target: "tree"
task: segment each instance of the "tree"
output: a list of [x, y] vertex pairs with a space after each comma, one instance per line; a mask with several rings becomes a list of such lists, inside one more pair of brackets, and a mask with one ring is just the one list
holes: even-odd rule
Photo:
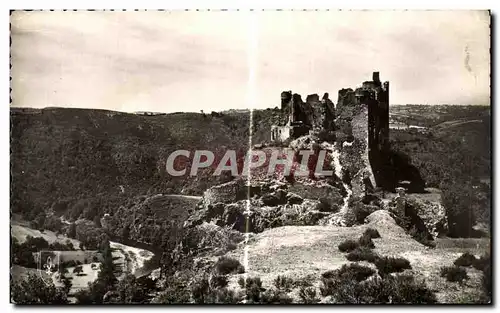
[[107, 242], [107, 245], [105, 245], [103, 250], [102, 251], [103, 261], [100, 266], [100, 271], [97, 278], [107, 286], [112, 287], [116, 282], [116, 278], [114, 274], [114, 268], [115, 268], [111, 251], [111, 249], [109, 246], [109, 242]]
[[128, 240], [130, 235], [130, 227], [129, 225], [125, 225], [122, 229], [121, 234], [121, 238], [124, 240]]
[[63, 280], [65, 276], [68, 272], [67, 268], [63, 266], [59, 266], [58, 270], [59, 274], [59, 280], [61, 281]]
[[114, 275], [114, 267], [113, 260], [110, 247], [109, 246], [109, 241], [107, 244], [103, 244], [100, 246], [104, 246], [102, 252], [103, 257], [103, 261], [100, 266], [100, 271], [97, 278], [94, 282], [88, 284], [88, 290], [81, 290], [75, 294], [78, 304], [103, 304], [103, 299], [107, 292], [113, 290], [117, 281]]
[[88, 288], [85, 290], [82, 289], [75, 293], [75, 297], [77, 300], [77, 304], [103, 304], [103, 298], [107, 291], [107, 287], [98, 279], [96, 281], [88, 283]]
[[78, 277], [79, 275], [79, 274], [83, 272], [83, 269], [81, 265], [76, 266], [73, 270], [73, 274], [74, 272]]
[[66, 245], [68, 250], [75, 250], [75, 248], [72, 242], [71, 242], [68, 238], [65, 242]]
[[68, 230], [68, 237], [72, 238], [76, 238], [76, 233], [77, 235], [76, 229], [76, 225], [75, 223], [71, 223]]
[[38, 229], [39, 229], [42, 231], [43, 231], [45, 223], [46, 218], [46, 214], [44, 212], [40, 212], [32, 222], [31, 225], [32, 223], [33, 228]]
[[26, 240], [23, 244], [23, 245], [28, 251], [33, 252], [38, 252], [42, 250], [50, 248], [49, 247], [49, 243], [42, 237], [36, 237], [28, 236], [27, 235]]
[[24, 243], [20, 245], [17, 240], [13, 237], [12, 236], [11, 247], [11, 258], [12, 264], [15, 264], [30, 268], [36, 268], [36, 264], [32, 251], [30, 251]]
[[117, 285], [117, 289], [121, 303], [136, 303], [144, 301], [148, 293], [142, 287], [139, 283], [135, 276], [131, 274], [127, 274]]
[[99, 216], [97, 215], [95, 216], [93, 221], [94, 221], [95, 226], [100, 228], [102, 227]]
[[59, 218], [53, 215], [50, 215], [44, 219], [44, 223], [42, 227], [45, 229], [47, 229], [56, 232], [60, 232], [62, 228], [63, 225]]
[[19, 283], [11, 283], [11, 300], [17, 304], [64, 304], [68, 303], [67, 299], [67, 295], [63, 288], [56, 288], [52, 281], [49, 279], [44, 281], [40, 276], [33, 274], [29, 274], [27, 278]]
[[72, 286], [71, 279], [65, 275], [69, 273], [68, 272], [67, 268], [61, 265], [58, 269], [59, 275], [59, 281], [63, 283], [63, 289], [66, 294], [68, 294]]
[[65, 276], [63, 279], [63, 289], [66, 293], [67, 294], [69, 293], [72, 286], [72, 284], [71, 279]]

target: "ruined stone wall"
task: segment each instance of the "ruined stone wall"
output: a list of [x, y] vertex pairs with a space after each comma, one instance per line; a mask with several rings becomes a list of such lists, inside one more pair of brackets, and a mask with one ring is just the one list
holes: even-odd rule
[[281, 108], [282, 116], [272, 128], [270, 137], [272, 141], [283, 141], [289, 138], [296, 138], [310, 134], [318, 135], [322, 131], [333, 132], [335, 128], [335, 107], [333, 103], [329, 98], [326, 92], [321, 100], [317, 94], [307, 95], [305, 103], [299, 94], [295, 94], [290, 91], [283, 91], [281, 94]]
[[[379, 73], [374, 71], [372, 81], [364, 81], [361, 86], [355, 90], [349, 88], [340, 90], [338, 98], [337, 111], [339, 120], [337, 124], [337, 129], [343, 134], [354, 138], [352, 147], [357, 148], [363, 157], [362, 164], [359, 168], [366, 167], [366, 158], [368, 158], [371, 170], [367, 174], [374, 181], [374, 185], [382, 187], [386, 187], [391, 184], [387, 182], [385, 173], [389, 172], [390, 162], [389, 131], [389, 82], [381, 84]], [[356, 162], [356, 160], [352, 160], [351, 163]], [[358, 173], [351, 173], [352, 176]]]
[[333, 103], [328, 97], [328, 93], [325, 93], [322, 100], [320, 100], [318, 94], [309, 95], [306, 99], [306, 103], [311, 110], [311, 115], [308, 119], [312, 121], [311, 126], [311, 130], [312, 134], [318, 134], [322, 131], [334, 131], [335, 127], [335, 108]]
[[292, 134], [292, 130], [290, 126], [279, 126], [273, 125], [271, 128], [271, 141], [280, 141], [282, 142], [288, 139]]
[[371, 185], [376, 187], [376, 182], [373, 173], [369, 158], [368, 139], [368, 107], [361, 107], [359, 113], [353, 116], [351, 121], [353, 140], [351, 143], [343, 143], [341, 150], [341, 162], [346, 165], [343, 166], [350, 171], [351, 179], [351, 185], [354, 194], [364, 194], [366, 188], [367, 188], [365, 179], [369, 179]]

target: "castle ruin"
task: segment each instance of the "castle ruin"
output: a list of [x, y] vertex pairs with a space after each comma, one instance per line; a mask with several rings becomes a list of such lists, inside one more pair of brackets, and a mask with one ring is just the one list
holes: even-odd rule
[[389, 82], [387, 81], [381, 84], [379, 72], [373, 72], [372, 81], [367, 81], [363, 82], [362, 86], [356, 89], [354, 93], [355, 97], [354, 105], [365, 105], [368, 109], [368, 150], [369, 158], [377, 185], [380, 186], [385, 185], [383, 172], [390, 162], [389, 127]]
[[290, 138], [295, 139], [299, 137], [313, 133], [317, 134], [321, 131], [334, 131], [335, 108], [333, 103], [329, 98], [328, 93], [325, 93], [321, 100], [317, 94], [308, 95], [305, 102], [304, 102], [299, 94], [293, 94], [292, 91], [283, 91], [281, 94], [281, 110], [283, 117], [277, 125], [273, 125], [271, 129], [271, 141], [284, 141]]
[[389, 140], [389, 82], [381, 82], [379, 72], [373, 72], [372, 80], [363, 82], [360, 87], [354, 90], [350, 88], [340, 90], [336, 107], [326, 92], [320, 101], [318, 94], [309, 95], [304, 102], [299, 94], [295, 94], [290, 91], [282, 91], [281, 96], [281, 108], [282, 116], [280, 122], [271, 127], [271, 141], [284, 141], [288, 139], [293, 139], [310, 134], [317, 135], [322, 132], [341, 133], [352, 136], [352, 118], [362, 111], [367, 112], [367, 116], [363, 121], [362, 134], [358, 134], [358, 140], [363, 141], [367, 140], [368, 157], [373, 173], [376, 185], [391, 188], [394, 180], [392, 167]]

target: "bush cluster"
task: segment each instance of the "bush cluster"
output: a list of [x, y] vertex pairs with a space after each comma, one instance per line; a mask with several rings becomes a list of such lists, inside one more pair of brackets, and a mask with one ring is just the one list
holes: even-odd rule
[[457, 282], [461, 283], [465, 280], [469, 279], [469, 278], [465, 269], [461, 267], [453, 266], [448, 266], [446, 267], [442, 267], [440, 273], [441, 277], [445, 277], [448, 281], [453, 282]]
[[355, 262], [362, 261], [366, 261], [374, 264], [379, 257], [373, 250], [365, 247], [360, 247], [350, 252], [346, 255], [347, 260]]
[[226, 275], [234, 273], [244, 273], [245, 271], [244, 267], [238, 260], [228, 257], [224, 256], [219, 258], [215, 266], [217, 273], [221, 274], [222, 275]]
[[359, 247], [359, 243], [353, 240], [346, 240], [339, 244], [338, 249], [342, 252], [349, 252], [354, 250]]
[[465, 253], [464, 253], [458, 258], [454, 261], [454, 265], [457, 266], [462, 266], [467, 267], [471, 266], [477, 261], [475, 256], [472, 254], [468, 252], [467, 252]]
[[397, 272], [401, 272], [405, 270], [406, 269], [410, 269], [412, 268], [409, 261], [408, 260], [404, 258], [386, 257], [381, 257], [376, 260], [375, 264], [378, 270], [379, 274], [379, 275], [384, 276], [387, 274]]

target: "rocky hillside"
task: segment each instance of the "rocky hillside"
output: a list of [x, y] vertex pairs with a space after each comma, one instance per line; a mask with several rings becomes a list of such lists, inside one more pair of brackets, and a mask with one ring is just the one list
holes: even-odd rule
[[[237, 149], [240, 157], [248, 150], [248, 112], [204, 115], [188, 113], [153, 116], [141, 116], [107, 111], [50, 109], [24, 114], [12, 113], [12, 210], [23, 214], [29, 221], [38, 221], [47, 211], [80, 221], [75, 228], [76, 235], [106, 233], [114, 238], [148, 245], [154, 248], [154, 267], [160, 266], [160, 278], [155, 284], [166, 290], [155, 295], [155, 302], [168, 302], [182, 290], [190, 290], [183, 302], [213, 301], [204, 295], [210, 277], [210, 290], [216, 273], [229, 283], [216, 297], [246, 292], [245, 300], [233, 298], [216, 301], [273, 303], [287, 301], [310, 303], [388, 303], [483, 302], [482, 280], [487, 257], [475, 269], [452, 267], [452, 262], [463, 252], [472, 252], [475, 258], [488, 254], [489, 238], [458, 250], [439, 246], [449, 224], [440, 191], [426, 189], [425, 193], [399, 194], [374, 188], [366, 141], [366, 109], [340, 111], [335, 139], [325, 140], [318, 135], [309, 135], [278, 145], [267, 142], [270, 126], [280, 114], [277, 110], [256, 111], [253, 117], [253, 144], [267, 155], [274, 149], [327, 150], [326, 167], [336, 174], [330, 177], [284, 175], [280, 167], [270, 177], [261, 169], [252, 170], [249, 180], [212, 176], [214, 168], [208, 168], [194, 176], [173, 178], [165, 173], [165, 158], [174, 150], [209, 149], [219, 155], [229, 149]], [[468, 282], [457, 287], [455, 274]], [[444, 278], [443, 271], [453, 273], [451, 279]], [[171, 278], [180, 286], [171, 287]], [[294, 277], [289, 285], [284, 277]], [[300, 162], [295, 159], [292, 169]]]

